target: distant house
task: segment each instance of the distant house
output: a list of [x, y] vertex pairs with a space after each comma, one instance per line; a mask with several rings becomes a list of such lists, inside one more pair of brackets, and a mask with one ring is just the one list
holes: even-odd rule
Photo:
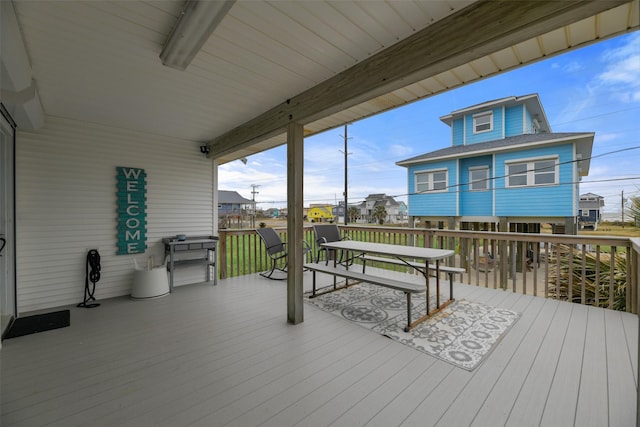
[[238, 192], [234, 191], [218, 190], [218, 197], [219, 202], [218, 207], [218, 212], [220, 216], [225, 215], [238, 215], [252, 213], [255, 211], [255, 202], [249, 199], [242, 197]]
[[311, 222], [333, 222], [334, 218], [332, 211], [332, 206], [328, 205], [311, 205], [307, 212], [307, 219]]
[[470, 224], [501, 224], [505, 231], [537, 231], [542, 223], [549, 223], [569, 234], [575, 234], [577, 230], [579, 183], [581, 177], [588, 175], [594, 132], [564, 133], [553, 133], [537, 93], [523, 96], [504, 98], [457, 110], [439, 119], [451, 128], [451, 146], [401, 161], [396, 164], [407, 168], [409, 216], [413, 219], [447, 222], [449, 227], [469, 228]]
[[254, 201], [243, 197], [235, 191], [218, 190], [218, 195], [219, 200], [218, 209], [218, 226], [221, 228], [231, 228], [233, 227], [242, 228], [247, 220], [250, 227], [254, 226], [256, 210]]
[[273, 218], [279, 218], [281, 214], [280, 211], [280, 209], [276, 208], [269, 208], [264, 212], [265, 214], [265, 216]]
[[377, 194], [370, 194], [358, 207], [361, 219], [368, 223], [377, 222], [373, 216], [377, 206], [383, 206], [387, 214], [385, 221], [388, 223], [401, 223], [407, 221], [407, 205], [402, 201], [396, 201], [392, 196], [388, 196], [382, 192]]
[[332, 207], [332, 214], [334, 218], [338, 221], [343, 222], [344, 220], [345, 210], [344, 205], [345, 207], [344, 201], [340, 201], [337, 203], [339, 204]]
[[578, 222], [581, 229], [591, 229], [596, 230], [598, 225], [600, 222], [602, 217], [601, 208], [604, 207], [604, 197], [591, 193], [587, 193], [580, 196], [579, 203], [579, 211]]

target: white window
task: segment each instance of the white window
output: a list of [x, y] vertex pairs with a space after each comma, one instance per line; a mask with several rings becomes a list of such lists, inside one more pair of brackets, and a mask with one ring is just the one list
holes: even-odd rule
[[534, 186], [551, 185], [558, 184], [558, 170], [557, 159], [538, 159], [522, 162], [515, 162], [506, 164], [507, 179], [506, 179], [507, 187], [515, 187]]
[[489, 189], [489, 167], [481, 167], [469, 168], [469, 182], [471, 191], [484, 191]]
[[493, 112], [485, 112], [484, 113], [480, 113], [473, 116], [474, 126], [474, 133], [478, 133], [485, 132], [493, 130]]
[[439, 170], [433, 171], [419, 172], [415, 174], [415, 190], [417, 193], [438, 191], [446, 191], [447, 185], [447, 178], [448, 174], [447, 170]]

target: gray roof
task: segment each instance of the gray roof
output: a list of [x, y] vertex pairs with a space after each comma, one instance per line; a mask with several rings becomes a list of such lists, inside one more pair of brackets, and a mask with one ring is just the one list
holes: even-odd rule
[[[581, 194], [579, 201], [579, 209], [597, 209], [605, 205], [604, 201], [604, 197], [592, 193]], [[596, 199], [594, 200], [585, 200], [587, 199]]]
[[408, 167], [412, 164], [452, 158], [472, 157], [484, 154], [492, 154], [496, 152], [511, 150], [515, 148], [526, 148], [541, 145], [548, 145], [573, 141], [579, 143], [578, 152], [582, 156], [583, 162], [583, 175], [587, 175], [589, 167], [594, 134], [593, 132], [581, 133], [549, 133], [527, 134], [481, 143], [451, 146], [397, 162], [396, 165]]
[[520, 96], [513, 96], [487, 101], [455, 111], [447, 115], [441, 117], [440, 120], [451, 127], [453, 120], [475, 112], [486, 110], [500, 106], [511, 106], [524, 104], [532, 117], [537, 119], [541, 127], [542, 132], [551, 133], [552, 131], [545, 112], [542, 106], [541, 102], [537, 93]]
[[368, 200], [375, 200], [387, 197], [385, 193], [373, 193], [375, 194], [370, 194], [365, 198]]
[[218, 199], [220, 204], [251, 204], [256, 202], [249, 199], [242, 197], [239, 193], [235, 191], [219, 190], [218, 193]]
[[370, 195], [366, 197], [366, 201], [374, 201], [374, 206], [383, 205], [383, 206], [387, 204], [387, 203], [392, 206], [395, 206], [399, 204], [392, 196], [388, 196], [384, 193], [377, 193], [375, 194], [370, 194]]
[[582, 194], [581, 193], [580, 198], [585, 198], [589, 197], [594, 198], [603, 198], [603, 196], [598, 195], [594, 193], [589, 192], [589, 193]]

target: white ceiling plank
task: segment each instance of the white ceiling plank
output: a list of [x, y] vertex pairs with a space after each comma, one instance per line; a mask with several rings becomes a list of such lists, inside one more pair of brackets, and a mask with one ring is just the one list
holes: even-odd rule
[[562, 51], [567, 48], [568, 41], [565, 36], [565, 30], [562, 28], [540, 36], [542, 46], [544, 47], [544, 55], [548, 56], [556, 53]]
[[[397, 2], [396, 8], [391, 6], [391, 2], [387, 1], [374, 1], [366, 4], [366, 9], [367, 13], [378, 26], [384, 27], [387, 32], [393, 37], [393, 43], [405, 38], [417, 31], [402, 15], [398, 14], [396, 9], [402, 7], [402, 2]], [[417, 28], [423, 29], [427, 23], [426, 21]], [[410, 5], [413, 3], [407, 0], [406, 4]]]
[[524, 63], [532, 61], [543, 56], [540, 46], [537, 39], [531, 39], [524, 42], [516, 44], [516, 48], [519, 54], [519, 59], [521, 63]]
[[371, 54], [391, 45], [396, 41], [394, 35], [384, 26], [380, 23], [363, 7], [361, 2], [341, 1], [336, 1], [331, 4], [344, 15], [348, 17], [351, 25], [357, 27], [367, 34], [371, 39], [375, 41], [375, 44], [372, 44], [368, 53]]
[[[279, 49], [291, 50], [290, 54], [298, 57], [292, 57], [289, 61], [303, 63], [306, 68], [308, 64], [313, 64], [316, 68], [327, 69], [326, 65], [321, 60], [324, 50], [329, 50], [334, 55], [339, 55], [343, 53], [335, 50], [330, 44], [307, 29], [299, 23], [292, 20], [269, 3], [263, 2], [241, 2], [239, 7], [244, 7], [242, 22], [246, 25], [252, 27], [264, 37], [269, 37], [274, 43], [272, 50]], [[320, 59], [316, 59], [319, 55]]]
[[[158, 56], [184, 5], [184, 0], [72, 1], [57, 2], [14, 0], [14, 6], [45, 114], [178, 138], [187, 141], [210, 141], [297, 96], [330, 81], [384, 48], [401, 43], [403, 38], [435, 25], [442, 19], [475, 2], [471, 0], [452, 1], [392, 0], [359, 1], [319, 0], [237, 1], [187, 70], [182, 73], [162, 66]], [[355, 120], [447, 90], [471, 79], [479, 79], [521, 66], [511, 45], [491, 54], [483, 52], [468, 65], [456, 64], [448, 75], [442, 70], [417, 81], [406, 80], [398, 87], [393, 87], [351, 105], [336, 95], [335, 110], [307, 124], [305, 132], [310, 134], [341, 125], [345, 119]], [[521, 40], [517, 48], [522, 62], [527, 63], [611, 36], [638, 28], [638, 4], [636, 0], [599, 13], [597, 19], [589, 16], [584, 23], [574, 22], [560, 29], [531, 33], [530, 39], [538, 37], [535, 43]], [[252, 147], [250, 151], [266, 149], [285, 140], [277, 135]], [[367, 72], [382, 78], [382, 68], [375, 66]], [[470, 46], [462, 54], [477, 53], [477, 47]], [[221, 158], [227, 162], [235, 157], [231, 152]], [[431, 49], [423, 49], [422, 55], [435, 55]], [[542, 22], [552, 21], [554, 17], [541, 17]], [[524, 11], [534, 2], [523, 2]], [[616, 5], [616, 1], [592, 3]], [[436, 44], [446, 43], [447, 39], [441, 37]], [[536, 44], [541, 54], [535, 54]], [[500, 19], [513, 19], [506, 15]]]
[[[435, 75], [499, 49], [500, 44], [506, 45], [526, 40], [533, 35], [548, 31], [575, 21], [598, 10], [614, 7], [616, 3], [553, 2], [549, 3], [537, 2], [515, 3], [478, 2], [444, 19], [373, 57], [340, 74], [249, 121], [245, 125], [215, 139], [210, 144], [212, 156], [219, 156], [278, 133], [292, 120], [308, 123], [325, 115], [332, 115], [334, 109], [345, 108], [372, 99], [388, 90], [392, 90], [427, 77], [429, 73]], [[509, 33], [509, 38], [500, 38], [499, 34]], [[455, 78], [448, 83], [455, 84]]]
[[480, 77], [483, 77], [495, 74], [500, 71], [499, 70], [489, 56], [480, 58], [472, 62], [474, 69], [479, 73]]
[[[344, 36], [342, 29], [339, 23], [344, 17], [338, 13], [335, 9], [323, 3], [310, 5], [309, 2], [302, 2], [294, 1], [292, 2], [274, 2], [273, 6], [279, 10], [293, 21], [304, 26], [312, 33], [326, 42], [322, 44], [314, 45], [314, 49], [319, 50], [322, 54], [324, 58], [329, 60], [329, 65], [334, 71], [338, 72], [342, 70], [346, 63], [355, 63], [360, 54], [360, 49]], [[332, 62], [339, 62], [341, 64], [331, 65]], [[341, 51], [345, 56], [340, 55]]]
[[596, 32], [596, 23], [594, 18], [590, 18], [579, 21], [572, 26], [571, 33], [571, 37], [568, 43], [572, 46], [577, 46], [582, 45], [594, 39]]
[[458, 84], [474, 81], [481, 77], [469, 64], [464, 64], [457, 67], [451, 71], [457, 76], [458, 80]]

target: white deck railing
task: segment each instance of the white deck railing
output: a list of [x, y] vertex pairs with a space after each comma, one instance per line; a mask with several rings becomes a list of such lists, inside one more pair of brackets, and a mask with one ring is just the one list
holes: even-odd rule
[[[467, 272], [461, 279], [466, 284], [510, 291], [637, 313], [640, 261], [640, 239], [613, 237], [579, 236], [544, 234], [487, 232], [475, 231], [361, 226], [339, 226], [353, 240], [454, 249], [456, 255], [447, 260], [447, 264], [465, 268]], [[267, 270], [271, 262], [254, 230], [221, 230], [219, 249], [219, 275], [221, 279]], [[311, 260], [317, 250], [311, 226], [305, 228], [305, 239], [312, 248], [307, 261]], [[381, 263], [380, 267], [399, 270], [407, 267]], [[286, 242], [286, 229], [277, 229], [281, 236]]]

